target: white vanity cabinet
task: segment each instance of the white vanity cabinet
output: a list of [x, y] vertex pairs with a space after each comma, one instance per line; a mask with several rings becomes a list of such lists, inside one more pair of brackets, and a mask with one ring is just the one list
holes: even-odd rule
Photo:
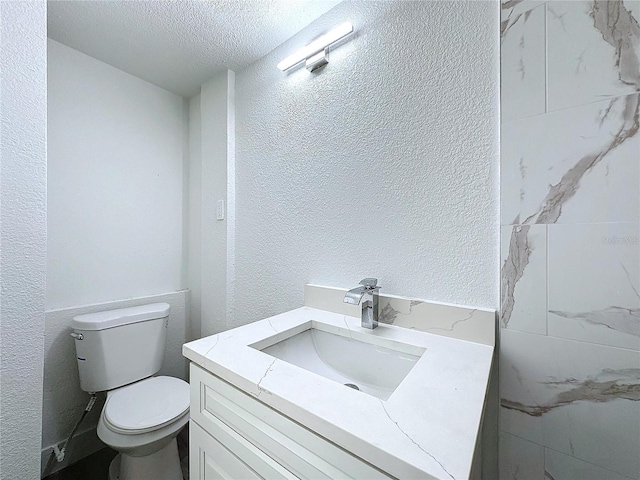
[[332, 479], [386, 479], [393, 478], [341, 448], [196, 365], [191, 364], [190, 476], [191, 480], [264, 478], [269, 479], [321, 478]]
[[[362, 327], [360, 318], [305, 306], [185, 344], [182, 352], [191, 362], [191, 414], [192, 426], [191, 463], [192, 480], [215, 478], [389, 479], [460, 480], [472, 478], [478, 467], [480, 430], [494, 351], [492, 337], [488, 338], [495, 326], [495, 313], [456, 307], [445, 316], [442, 306], [425, 304], [407, 299], [392, 299], [415, 313], [426, 305], [435, 325], [467, 325], [462, 319], [474, 318], [483, 337], [477, 342], [471, 334], [460, 339], [392, 325], [381, 325], [373, 331]], [[403, 368], [392, 361], [412, 362], [410, 368]], [[335, 292], [342, 306], [344, 291]], [[360, 391], [345, 387], [347, 383], [361, 387]]]

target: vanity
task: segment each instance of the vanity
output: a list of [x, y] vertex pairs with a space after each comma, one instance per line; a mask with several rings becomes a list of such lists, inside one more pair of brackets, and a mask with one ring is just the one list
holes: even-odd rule
[[191, 362], [190, 478], [202, 480], [217, 478], [242, 479], [256, 478], [465, 479], [477, 476], [477, 447], [494, 351], [495, 311], [379, 295], [379, 326], [373, 329], [362, 328], [359, 306], [344, 304], [345, 289], [308, 285], [304, 288], [306, 306], [183, 345], [183, 353]]

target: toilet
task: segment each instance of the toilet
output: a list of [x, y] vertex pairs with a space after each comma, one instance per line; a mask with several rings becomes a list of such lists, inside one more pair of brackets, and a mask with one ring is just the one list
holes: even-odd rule
[[154, 376], [161, 368], [165, 350], [170, 305], [166, 303], [152, 304], [76, 316], [72, 320], [81, 388], [90, 393], [106, 391], [106, 400], [98, 423], [97, 432], [100, 439], [119, 453], [109, 466], [109, 480], [182, 480], [176, 437], [189, 419], [190, 384], [180, 379], [166, 376]]

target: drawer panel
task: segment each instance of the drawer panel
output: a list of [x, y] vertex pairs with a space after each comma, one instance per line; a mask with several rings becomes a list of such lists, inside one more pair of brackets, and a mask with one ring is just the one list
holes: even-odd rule
[[210, 435], [191, 419], [190, 424], [190, 476], [192, 480], [204, 480], [217, 479], [221, 480], [254, 479], [295, 479], [295, 477], [238, 434], [220, 422], [215, 427], [215, 437]]
[[213, 437], [209, 435], [194, 422], [190, 421], [190, 460], [190, 480], [230, 480], [240, 478], [250, 480], [260, 478], [257, 474]]
[[386, 479], [391, 478], [371, 465], [304, 427], [208, 372], [192, 364], [191, 369], [191, 417], [205, 429], [213, 432], [217, 422], [221, 422], [234, 430], [289, 471], [301, 478], [317, 479]]

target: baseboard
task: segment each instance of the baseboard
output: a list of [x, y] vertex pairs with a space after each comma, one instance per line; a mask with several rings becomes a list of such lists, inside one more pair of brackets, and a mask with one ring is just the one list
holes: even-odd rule
[[[77, 433], [66, 448], [66, 454], [64, 460], [59, 463], [56, 459], [51, 459], [48, 470], [44, 471], [48, 463], [55, 445], [51, 445], [46, 447], [41, 450], [41, 478], [56, 472], [106, 447], [106, 446], [97, 436], [96, 428], [94, 427], [82, 432]], [[61, 441], [57, 446], [63, 446]]]

